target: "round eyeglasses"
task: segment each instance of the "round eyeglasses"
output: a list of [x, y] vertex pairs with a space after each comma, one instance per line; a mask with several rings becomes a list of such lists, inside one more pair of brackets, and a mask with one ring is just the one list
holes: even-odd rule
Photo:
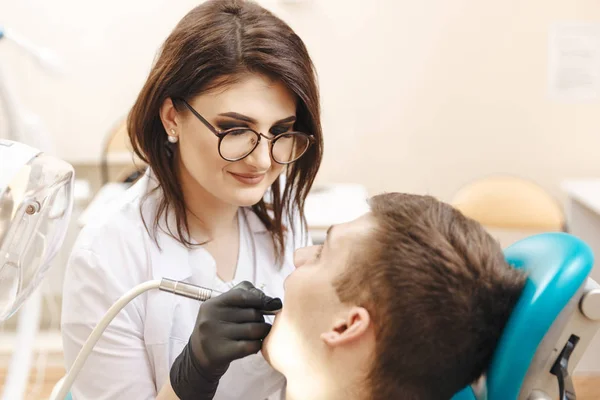
[[178, 99], [219, 139], [218, 146], [218, 150], [221, 157], [225, 160], [231, 162], [242, 160], [253, 152], [260, 143], [262, 138], [270, 142], [270, 151], [272, 159], [276, 162], [283, 165], [293, 163], [303, 156], [315, 140], [313, 136], [302, 132], [295, 131], [291, 131], [280, 134], [270, 138], [263, 134], [246, 127], [234, 128], [223, 131], [218, 130], [203, 117], [183, 99]]

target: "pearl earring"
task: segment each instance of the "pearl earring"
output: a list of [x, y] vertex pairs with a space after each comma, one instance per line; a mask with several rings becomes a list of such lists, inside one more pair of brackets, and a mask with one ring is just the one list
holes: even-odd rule
[[177, 137], [174, 129], [171, 129], [171, 135], [168, 135], [168, 141], [173, 144], [177, 143], [178, 141], [178, 137]]

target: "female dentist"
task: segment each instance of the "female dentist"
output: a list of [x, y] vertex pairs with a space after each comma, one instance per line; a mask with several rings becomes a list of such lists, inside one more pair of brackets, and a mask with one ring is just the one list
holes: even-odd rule
[[284, 378], [272, 369], [257, 352], [270, 327], [259, 310], [280, 308], [284, 279], [293, 269], [293, 250], [308, 243], [302, 207], [322, 160], [322, 143], [318, 91], [313, 64], [301, 39], [281, 20], [254, 3], [231, 0], [211, 0], [203, 3], [187, 14], [168, 37], [128, 118], [128, 130], [135, 152], [150, 166], [147, 172], [109, 211], [83, 228], [71, 254], [65, 278], [62, 320], [63, 342], [67, 368], [71, 366], [89, 334], [110, 306], [124, 293], [140, 283], [164, 277], [224, 291], [236, 288], [203, 304], [164, 292], [147, 292], [134, 300], [113, 320], [85, 364], [71, 391], [75, 400], [154, 399], [172, 393], [183, 399], [276, 399], [284, 385]]

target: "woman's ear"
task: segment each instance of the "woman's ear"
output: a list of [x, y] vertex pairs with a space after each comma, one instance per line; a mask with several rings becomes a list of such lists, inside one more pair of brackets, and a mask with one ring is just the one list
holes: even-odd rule
[[173, 130], [178, 131], [179, 120], [179, 116], [177, 111], [171, 98], [166, 98], [160, 108], [159, 114], [164, 128], [166, 132], [170, 134]]
[[349, 344], [363, 338], [366, 334], [370, 325], [370, 314], [364, 307], [352, 307], [347, 313], [346, 317], [338, 319], [330, 331], [321, 334], [321, 338], [328, 346], [333, 347]]

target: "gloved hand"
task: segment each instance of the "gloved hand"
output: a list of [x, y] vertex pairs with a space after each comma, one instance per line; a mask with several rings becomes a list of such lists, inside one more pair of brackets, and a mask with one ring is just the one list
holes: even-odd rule
[[171, 384], [178, 397], [182, 400], [192, 399], [197, 400], [212, 399], [217, 389], [220, 378], [227, 370], [232, 361], [256, 353], [261, 349], [262, 341], [270, 331], [271, 325], [265, 322], [261, 311], [273, 311], [282, 308], [281, 299], [269, 297], [250, 283], [245, 281], [224, 293], [203, 303], [200, 307], [194, 330], [187, 345], [171, 367], [170, 376]]

